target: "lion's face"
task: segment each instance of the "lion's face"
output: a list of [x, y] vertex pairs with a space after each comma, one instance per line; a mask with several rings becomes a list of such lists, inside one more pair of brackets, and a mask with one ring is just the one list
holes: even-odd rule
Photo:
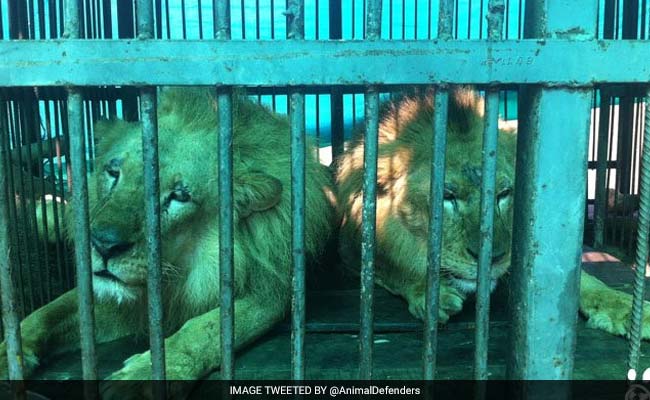
[[[443, 203], [443, 248], [441, 256], [443, 275], [447, 276], [453, 285], [463, 292], [472, 292], [476, 290], [477, 266], [481, 239], [480, 218], [481, 185], [482, 177], [480, 141], [460, 141], [450, 135], [447, 150], [447, 168], [445, 180], [445, 191]], [[503, 136], [500, 142], [497, 171], [491, 271], [492, 284], [496, 284], [496, 279], [505, 273], [510, 263], [510, 258], [514, 173], [514, 139]], [[415, 162], [407, 175], [404, 187], [405, 193], [397, 204], [397, 214], [400, 220], [416, 238], [415, 242], [422, 246], [426, 246], [428, 235], [428, 225], [430, 208], [429, 193], [430, 171], [429, 163], [419, 163]]]
[[[407, 271], [415, 270], [423, 272], [427, 263], [430, 209], [430, 183], [431, 179], [433, 108], [432, 97], [406, 97], [388, 107], [380, 125], [380, 143], [378, 169], [377, 233], [381, 243], [381, 251], [394, 263]], [[480, 212], [482, 173], [482, 138], [483, 132], [482, 101], [473, 91], [458, 91], [450, 103], [446, 153], [446, 168], [444, 180], [442, 264], [441, 276], [462, 292], [472, 292], [476, 290], [477, 267], [482, 237], [480, 227]], [[516, 138], [512, 131], [499, 132], [498, 142], [491, 275], [493, 285], [509, 268], [512, 229], [514, 170]], [[361, 189], [363, 147], [355, 146], [341, 163], [338, 176], [342, 196], [347, 196], [350, 213], [357, 223], [361, 223], [361, 198], [356, 191]]]
[[[132, 301], [141, 296], [146, 285], [147, 271], [144, 202], [144, 183], [140, 124], [119, 122], [111, 122], [111, 126], [100, 140], [95, 172], [89, 180], [89, 196], [93, 281], [96, 294], [101, 297], [112, 297], [120, 301]], [[216, 171], [205, 146], [193, 146], [194, 137], [186, 135], [175, 135], [161, 124], [160, 136], [160, 206], [163, 270], [166, 276], [183, 273], [179, 270], [186, 264], [185, 259], [191, 257], [195, 243], [192, 239], [202, 234], [199, 230], [208, 225], [192, 223], [192, 220], [216, 220], [216, 206], [208, 201], [210, 191], [198, 180], [196, 164], [207, 170]]]

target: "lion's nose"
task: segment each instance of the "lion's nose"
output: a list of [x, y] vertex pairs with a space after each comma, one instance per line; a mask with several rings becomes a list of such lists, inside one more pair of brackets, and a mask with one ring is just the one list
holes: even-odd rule
[[96, 251], [101, 255], [104, 260], [106, 260], [119, 255], [127, 251], [133, 247], [133, 243], [123, 240], [118, 231], [114, 229], [102, 229], [100, 230], [94, 230], [91, 234], [91, 242]]

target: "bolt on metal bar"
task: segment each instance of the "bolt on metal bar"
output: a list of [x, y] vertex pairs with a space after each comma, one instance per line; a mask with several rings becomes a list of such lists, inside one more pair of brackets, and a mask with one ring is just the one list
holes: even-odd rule
[[[4, 330], [4, 340], [6, 344], [6, 353], [8, 365], [8, 376], [10, 380], [23, 381], [23, 359], [20, 324], [15, 292], [12, 265], [10, 255], [9, 208], [10, 195], [9, 197], [6, 163], [10, 162], [8, 143], [3, 139], [0, 143], [0, 187], [0, 298], [2, 306], [2, 326]], [[2, 121], [0, 134], [8, 135], [6, 116], [3, 106], [3, 111], [0, 115]], [[19, 387], [19, 392], [24, 392], [24, 387]]]
[[601, 95], [599, 117], [599, 127], [597, 143], [596, 189], [595, 198], [595, 207], [594, 214], [595, 218], [594, 237], [594, 248], [599, 249], [603, 247], [604, 243], [604, 237], [606, 210], [607, 192], [606, 180], [608, 155], [608, 132], [610, 121], [610, 113], [611, 97], [605, 91], [601, 90]]
[[[290, 99], [289, 113], [291, 136], [291, 198], [292, 220], [292, 318], [291, 340], [292, 380], [305, 380], [305, 355], [304, 350], [306, 313], [305, 308], [305, 172], [306, 143], [305, 134], [305, 99], [301, 89], [292, 88], [289, 93]], [[286, 13], [289, 39], [304, 40], [304, 0], [289, 0]]]
[[[374, 311], [373, 307], [376, 228], [376, 192], [378, 145], [379, 111], [379, 93], [376, 87], [370, 86], [366, 88], [365, 97], [364, 168], [362, 222], [361, 275], [361, 289], [360, 300], [361, 304], [360, 327], [360, 362], [359, 379], [372, 379], [373, 327]], [[368, 0], [365, 14], [366, 22], [366, 39], [372, 41], [380, 39], [382, 0]]]
[[[496, 181], [497, 148], [498, 138], [499, 88], [488, 88], [486, 92], [485, 111], [485, 122], [483, 134], [482, 182], [481, 190], [480, 228], [479, 258], [477, 276], [476, 311], [475, 351], [474, 380], [486, 380], [488, 376], [488, 352], [490, 299], [491, 283], [490, 272], [493, 254], [492, 250]], [[488, 5], [488, 40], [500, 40], [502, 35], [504, 12], [504, 0], [489, 0]]]
[[648, 257], [648, 242], [650, 227], [650, 91], [647, 92], [645, 106], [645, 118], [643, 148], [641, 167], [640, 198], [638, 231], [637, 238], [636, 258], [635, 262], [636, 268], [633, 289], [633, 298], [629, 344], [628, 367], [637, 371], [639, 366], [640, 351], [643, 317], [643, 312], [645, 289], [645, 274]]
[[[149, 331], [152, 370], [151, 379], [155, 381], [166, 380], [163, 322], [162, 276], [161, 257], [161, 239], [159, 157], [158, 142], [157, 105], [156, 87], [145, 87], [141, 89], [140, 106], [142, 129], [143, 163], [145, 206], [145, 235], [147, 239], [147, 288]], [[149, 40], [153, 38], [154, 34], [153, 3], [149, 0], [139, 0], [137, 4], [137, 32], [139, 40]], [[165, 383], [154, 383], [153, 388], [155, 398], [164, 399], [166, 390]]]
[[[443, 209], [447, 130], [449, 93], [446, 87], [441, 86], [436, 89], [434, 97], [434, 114], [431, 169], [430, 182], [430, 193], [431, 209], [429, 221], [429, 231], [427, 257], [427, 271], [425, 299], [424, 342], [423, 357], [423, 376], [425, 380], [434, 380], [436, 373], [437, 333], [440, 283], [439, 279], [441, 262]], [[438, 39], [449, 40], [452, 35], [454, 0], [441, 0], [439, 6]]]
[[[232, 110], [232, 94], [230, 90], [225, 88], [219, 88], [217, 95], [218, 119], [218, 153], [219, 157], [218, 176], [219, 197], [221, 204], [219, 215], [219, 260], [220, 282], [220, 319], [221, 367], [221, 379], [226, 380], [234, 380], [234, 358], [233, 354], [234, 336], [234, 245], [233, 222], [233, 172], [232, 135], [233, 131]], [[230, 0], [213, 0], [215, 39], [229, 41], [231, 36], [230, 21]]]
[[[74, 206], [73, 213], [75, 254], [79, 308], [79, 323], [81, 347], [83, 379], [95, 382], [84, 385], [84, 390], [86, 398], [97, 398], [97, 361], [95, 345], [95, 329], [94, 306], [90, 250], [90, 234], [86, 156], [83, 126], [83, 99], [80, 89], [72, 87], [68, 89], [68, 120], [72, 181], [72, 202]], [[64, 39], [77, 39], [79, 35], [79, 3], [75, 0], [67, 0], [66, 5], [66, 18]]]

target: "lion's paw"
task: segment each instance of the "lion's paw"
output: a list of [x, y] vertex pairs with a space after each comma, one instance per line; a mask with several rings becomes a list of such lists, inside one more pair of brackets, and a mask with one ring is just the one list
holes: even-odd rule
[[137, 354], [127, 359], [124, 363], [123, 368], [115, 372], [108, 377], [100, 385], [100, 391], [102, 399], [106, 400], [115, 399], [153, 399], [151, 375], [151, 360], [149, 351], [141, 354]]
[[[445, 323], [449, 320], [450, 316], [457, 314], [461, 310], [465, 298], [460, 292], [453, 288], [445, 285], [441, 285], [440, 290], [438, 320], [441, 323]], [[424, 295], [421, 295], [409, 301], [409, 312], [415, 317], [421, 320], [425, 320], [426, 312], [426, 300]]]
[[177, 360], [173, 358], [170, 354], [167, 360], [167, 378], [171, 381], [155, 381], [151, 380], [151, 359], [150, 352], [148, 351], [143, 353], [132, 356], [125, 361], [123, 368], [115, 372], [108, 377], [100, 385], [100, 391], [103, 400], [111, 399], [154, 399], [154, 385], [166, 385], [166, 398], [175, 400], [178, 399], [185, 399], [190, 392], [194, 384], [193, 378], [186, 375], [179, 374], [177, 366]]
[[[615, 335], [624, 336], [629, 336], [631, 323], [632, 300], [632, 296], [626, 293], [615, 290], [611, 288], [603, 288], [585, 293], [581, 298], [580, 311], [587, 319], [587, 324], [590, 328], [599, 329]], [[643, 309], [642, 330], [642, 339], [650, 339], [650, 302], [645, 301]]]

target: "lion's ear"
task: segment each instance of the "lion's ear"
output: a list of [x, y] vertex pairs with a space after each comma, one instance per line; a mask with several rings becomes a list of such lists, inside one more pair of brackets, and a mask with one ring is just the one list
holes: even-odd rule
[[264, 173], [255, 171], [248, 172], [238, 177], [237, 181], [233, 190], [234, 204], [238, 212], [239, 218], [245, 218], [254, 212], [259, 212], [270, 209], [278, 204], [281, 198], [283, 189], [282, 184], [278, 179]]

